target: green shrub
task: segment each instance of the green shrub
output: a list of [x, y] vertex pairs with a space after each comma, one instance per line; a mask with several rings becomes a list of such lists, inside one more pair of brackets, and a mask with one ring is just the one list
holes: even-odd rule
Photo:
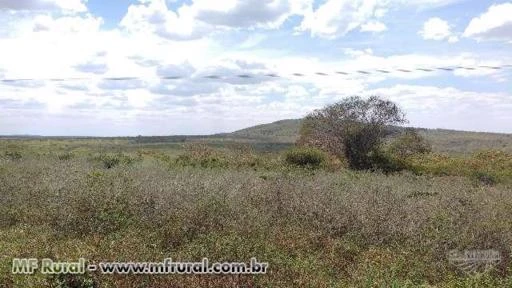
[[[422, 174], [423, 167], [417, 167], [411, 164], [411, 158], [415, 157], [419, 157], [426, 154], [431, 153], [431, 145], [412, 128], [407, 128], [403, 134], [398, 137], [386, 147], [382, 147], [371, 154], [370, 155], [370, 161], [372, 164], [374, 170], [380, 170], [386, 173], [391, 172], [395, 172], [403, 170], [409, 170], [417, 174]], [[441, 172], [436, 174], [441, 174], [444, 172], [440, 171]]]
[[325, 153], [318, 149], [314, 148], [294, 148], [286, 152], [285, 158], [285, 162], [290, 165], [298, 166], [303, 167], [317, 168], [321, 165], [326, 162], [326, 157]]
[[507, 152], [490, 150], [476, 153], [474, 155], [465, 157], [459, 157], [433, 153], [425, 154], [420, 154], [414, 155], [403, 160], [406, 165], [407, 169], [412, 171], [416, 174], [427, 174], [441, 176], [461, 176], [468, 177], [478, 184], [491, 185], [498, 183], [510, 183], [512, 179], [512, 155]]
[[11, 160], [18, 160], [22, 158], [22, 154], [18, 151], [6, 151], [5, 154], [6, 157]]
[[265, 163], [260, 156], [253, 152], [251, 148], [247, 146], [232, 144], [228, 145], [228, 149], [214, 149], [202, 143], [194, 143], [185, 145], [185, 152], [178, 156], [175, 160], [174, 164], [181, 166], [188, 166], [206, 168], [226, 168], [230, 167], [237, 168], [246, 167], [255, 168], [269, 163]]
[[113, 168], [121, 164], [128, 165], [132, 164], [137, 160], [134, 158], [121, 153], [117, 153], [119, 154], [102, 154], [95, 158], [98, 160], [102, 163], [104, 168], [109, 169]]
[[101, 161], [106, 169], [110, 169], [113, 168], [121, 163], [121, 161], [119, 157], [116, 156], [118, 155], [104, 155], [101, 157]]
[[405, 133], [394, 140], [390, 145], [388, 149], [389, 152], [396, 157], [404, 158], [409, 157], [413, 155], [430, 153], [432, 150], [430, 143], [429, 143], [413, 129], [410, 128], [405, 131]]
[[49, 278], [49, 286], [53, 288], [95, 288], [100, 286], [90, 275], [70, 274], [52, 274]]
[[495, 175], [491, 173], [482, 171], [474, 171], [470, 176], [474, 183], [478, 185], [479, 184], [490, 186], [491, 186], [495, 185], [498, 181], [498, 180]]
[[222, 155], [207, 145], [202, 143], [193, 143], [184, 145], [185, 152], [177, 157], [175, 163], [180, 166], [187, 166], [207, 168], [215, 168], [224, 166], [226, 163], [226, 161], [221, 161]]
[[186, 154], [182, 154], [177, 157], [175, 163], [180, 166], [188, 166], [206, 168], [224, 168], [228, 166], [228, 163], [226, 159], [220, 155], [206, 155], [198, 157], [194, 157], [190, 155]]
[[372, 170], [378, 170], [387, 173], [402, 171], [402, 170], [407, 169], [407, 165], [404, 160], [388, 152], [381, 151], [380, 149], [375, 152], [371, 153], [369, 159], [372, 164]]
[[459, 157], [454, 157], [443, 154], [433, 153], [429, 154], [418, 154], [407, 158], [406, 161], [409, 169], [416, 174], [420, 175], [424, 175], [449, 176], [447, 175], [456, 176], [463, 176], [468, 175], [471, 171], [471, 167], [468, 165], [467, 160]]
[[67, 153], [62, 153], [57, 155], [57, 157], [59, 160], [66, 161], [72, 159], [74, 156], [74, 154], [69, 152], [65, 152]]

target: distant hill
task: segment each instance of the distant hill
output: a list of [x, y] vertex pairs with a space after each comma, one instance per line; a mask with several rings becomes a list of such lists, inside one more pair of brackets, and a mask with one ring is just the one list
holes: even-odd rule
[[294, 143], [298, 137], [299, 133], [300, 126], [303, 120], [300, 119], [289, 119], [285, 120], [282, 120], [268, 124], [259, 125], [236, 131], [227, 135], [231, 137], [236, 138], [241, 138], [264, 141], [268, 141], [282, 143]]
[[[416, 128], [420, 134], [424, 136], [432, 145], [434, 151], [452, 153], [469, 153], [480, 150], [487, 149], [496, 149], [506, 151], [512, 153], [512, 134], [489, 133], [481, 132], [471, 132], [441, 129], [434, 129]], [[224, 135], [229, 138], [262, 142], [289, 143], [294, 143], [298, 137], [302, 119], [289, 119], [247, 128]], [[398, 128], [399, 130], [404, 128]]]

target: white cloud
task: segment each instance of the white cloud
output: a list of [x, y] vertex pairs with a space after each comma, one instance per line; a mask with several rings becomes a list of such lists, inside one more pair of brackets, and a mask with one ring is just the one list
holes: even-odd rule
[[121, 27], [130, 32], [143, 34], [154, 33], [163, 37], [173, 39], [192, 39], [201, 37], [205, 33], [211, 30], [201, 22], [195, 20], [195, 16], [191, 10], [187, 7], [179, 9], [177, 13], [169, 9], [165, 0], [153, 0], [151, 1], [142, 1], [138, 4], [131, 4], [128, 11], [120, 23]]
[[459, 37], [457, 36], [451, 36], [448, 38], [448, 42], [451, 43], [455, 43], [459, 41]]
[[82, 33], [84, 32], [89, 33], [98, 31], [103, 23], [103, 19], [93, 16], [89, 14], [85, 16], [69, 16], [54, 18], [48, 15], [39, 15], [34, 18], [32, 24], [32, 30], [35, 32], [68, 33]]
[[464, 37], [470, 37], [479, 40], [500, 40], [512, 42], [512, 3], [505, 3], [501, 4], [491, 5], [487, 11], [478, 17], [473, 18], [465, 30]]
[[299, 31], [310, 31], [312, 35], [331, 39], [342, 36], [359, 27], [375, 16], [375, 12], [379, 6], [377, 1], [359, 0], [350, 1], [348, 0], [328, 0], [316, 10], [305, 14], [305, 16], [302, 22], [298, 28]]
[[88, 10], [85, 4], [86, 0], [2, 0], [0, 3], [0, 9], [17, 10], [59, 10], [75, 12], [83, 12]]
[[395, 85], [395, 86], [376, 89], [367, 92], [368, 95], [376, 94], [388, 98], [403, 107], [407, 114], [411, 126], [430, 128], [436, 128], [457, 129], [471, 131], [487, 131], [504, 132], [508, 133], [512, 132], [509, 124], [512, 119], [510, 115], [510, 110], [512, 107], [512, 95], [507, 93], [491, 93], [466, 91], [451, 87], [446, 87], [442, 88], [434, 86], [406, 85]]
[[386, 25], [384, 23], [376, 21], [372, 21], [362, 25], [360, 31], [363, 32], [377, 32], [375, 33], [386, 31], [387, 29]]
[[87, 73], [102, 74], [106, 73], [108, 70], [108, 66], [104, 63], [98, 62], [94, 62], [90, 62], [82, 63], [75, 66], [75, 68], [79, 71]]
[[69, 16], [53, 16], [46, 14], [40, 14], [30, 18], [21, 18], [13, 23], [14, 31], [9, 37], [0, 38], [0, 65], [5, 71], [6, 77], [13, 78], [48, 78], [75, 77], [79, 75], [74, 67], [85, 68], [84, 64], [100, 64], [104, 66], [105, 62], [98, 62], [96, 53], [104, 46], [111, 43], [116, 33], [99, 31], [103, 20], [88, 14]]
[[[171, 39], [190, 39], [199, 38], [211, 33], [216, 32], [242, 28], [251, 29], [257, 28], [274, 29], [281, 27], [283, 23], [293, 15], [303, 16], [302, 22], [295, 30], [299, 32], [309, 32], [314, 36], [332, 39], [342, 36], [358, 28], [363, 32], [381, 32], [387, 29], [386, 25], [378, 20], [384, 17], [389, 10], [415, 7], [410, 1], [400, 0], [379, 1], [375, 0], [328, 0], [320, 5], [317, 9], [313, 9], [313, 0], [228, 0], [222, 1], [194, 0], [189, 4], [184, 4], [175, 11], [169, 9], [165, 0], [139, 0], [139, 3], [130, 6], [127, 14], [120, 25], [130, 32], [155, 33], [163, 37]], [[415, 4], [420, 8], [441, 6], [450, 4], [461, 0], [421, 0]]]
[[379, 32], [384, 30], [385, 23], [377, 24], [379, 19], [383, 18], [389, 10], [426, 9], [448, 5], [464, 0], [418, 0], [414, 1], [404, 0], [388, 0], [384, 1], [370, 0], [327, 0], [315, 10], [310, 10], [305, 12], [303, 21], [296, 29], [303, 32], [310, 31], [311, 35], [329, 39], [337, 38], [345, 35], [350, 32], [359, 28], [362, 31], [368, 31]]
[[449, 24], [445, 21], [437, 17], [434, 17], [427, 20], [423, 25], [422, 30], [418, 32], [424, 39], [429, 40], [447, 40], [452, 43], [458, 41], [458, 38], [454, 35], [452, 35], [451, 28]]
[[292, 8], [289, 0], [247, 0], [243, 1], [231, 0], [222, 1], [200, 0], [194, 0], [190, 8], [196, 16], [196, 18], [206, 23], [218, 26], [237, 27], [270, 27], [274, 28], [280, 26], [288, 16]]
[[188, 40], [202, 37], [210, 33], [242, 28], [251, 29], [255, 28], [274, 29], [279, 27], [292, 15], [304, 13], [311, 9], [313, 0], [228, 0], [222, 1], [194, 0], [189, 4], [184, 4], [174, 11], [169, 8], [165, 0], [139, 0], [140, 3], [130, 5], [128, 12], [120, 23], [123, 28], [131, 32], [154, 33], [166, 38]]

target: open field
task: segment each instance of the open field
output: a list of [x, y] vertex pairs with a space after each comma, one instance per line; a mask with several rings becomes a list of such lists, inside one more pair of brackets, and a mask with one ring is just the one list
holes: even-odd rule
[[[507, 135], [492, 137], [470, 133], [457, 136], [435, 132], [437, 152], [411, 161], [414, 170], [390, 174], [350, 171], [338, 165], [326, 165], [313, 171], [284, 164], [283, 153], [290, 143], [248, 141], [246, 137], [236, 143], [234, 135], [192, 139], [208, 141], [210, 147], [186, 144], [192, 140], [153, 141], [131, 138], [121, 139], [48, 139], [0, 140], [0, 287], [395, 287], [512, 287], [512, 158]], [[90, 261], [158, 261], [171, 257], [176, 260], [199, 261], [204, 257], [217, 261], [247, 262], [252, 256], [269, 263], [269, 274], [253, 276], [186, 275], [102, 275], [93, 272], [84, 276], [14, 275], [10, 274], [12, 257], [29, 258], [46, 258], [74, 261], [83, 256]], [[447, 261], [447, 253], [451, 250], [494, 249], [502, 254], [502, 261], [490, 272], [473, 275], [466, 274]], [[472, 151], [500, 146], [503, 150], [476, 154]]]

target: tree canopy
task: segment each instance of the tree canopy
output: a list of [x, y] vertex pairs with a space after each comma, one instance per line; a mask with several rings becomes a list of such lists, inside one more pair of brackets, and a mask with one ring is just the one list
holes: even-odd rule
[[377, 150], [387, 133], [387, 126], [406, 123], [405, 115], [399, 107], [391, 101], [382, 99], [376, 96], [372, 96], [366, 99], [358, 96], [352, 96], [341, 101], [312, 112], [304, 120], [298, 142], [301, 145], [318, 147], [332, 154], [340, 157], [344, 156], [348, 161], [350, 167], [356, 169], [367, 169], [372, 168], [372, 157], [378, 152]]

